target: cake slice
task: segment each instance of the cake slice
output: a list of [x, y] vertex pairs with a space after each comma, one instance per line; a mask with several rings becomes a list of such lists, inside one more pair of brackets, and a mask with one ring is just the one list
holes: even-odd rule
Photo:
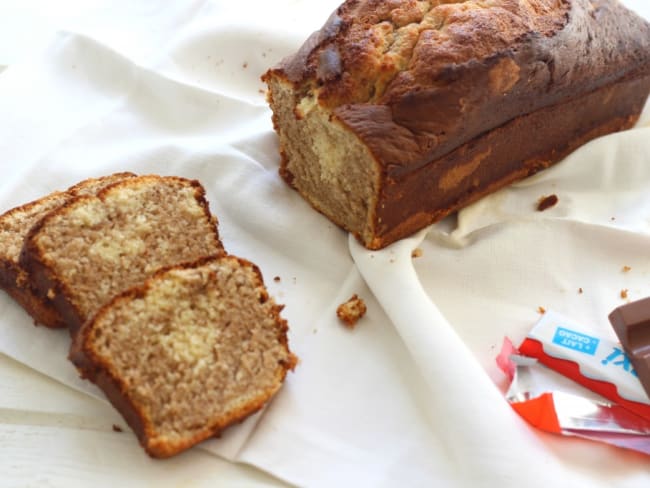
[[199, 182], [176, 177], [150, 175], [130, 178], [105, 188], [96, 196], [79, 196], [51, 212], [32, 228], [25, 240], [19, 263], [27, 272], [31, 283], [39, 298], [50, 300], [69, 328], [72, 334], [102, 306], [124, 290], [140, 284], [160, 268], [191, 261], [223, 252], [217, 229], [217, 220], [210, 213], [204, 190]]
[[40, 220], [51, 211], [60, 207], [77, 196], [84, 195], [94, 195], [111, 184], [136, 176], [132, 173], [123, 172], [103, 177], [84, 180], [65, 191], [54, 192], [40, 199], [9, 210], [0, 216], [0, 287], [16, 300], [32, 317], [36, 323], [53, 328], [65, 327], [63, 320], [47, 297], [39, 297], [30, 286], [28, 275], [19, 262], [20, 254], [25, 238], [32, 227]]
[[286, 321], [280, 317], [281, 308], [268, 295], [259, 269], [248, 261], [232, 256], [217, 256], [160, 271], [140, 286], [130, 289], [103, 306], [93, 319], [84, 324], [74, 339], [70, 357], [82, 374], [100, 387], [137, 435], [146, 452], [154, 457], [169, 457], [219, 433], [228, 426], [245, 418], [260, 409], [281, 387], [288, 369], [293, 369], [296, 360], [288, 348]]
[[280, 175], [316, 209], [354, 235], [367, 247], [375, 250], [403, 238], [489, 193], [550, 166], [595, 137], [631, 127], [638, 118], [650, 91], [650, 24], [615, 0], [430, 0], [346, 0], [319, 31], [307, 40], [300, 50], [264, 75], [281, 153]]

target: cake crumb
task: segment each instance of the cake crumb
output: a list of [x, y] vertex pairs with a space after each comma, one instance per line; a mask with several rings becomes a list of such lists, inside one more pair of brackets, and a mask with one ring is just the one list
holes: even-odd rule
[[620, 297], [623, 299], [627, 299], [628, 297], [628, 289], [622, 289], [620, 293]]
[[541, 197], [538, 201], [537, 210], [541, 212], [546, 210], [554, 206], [558, 203], [559, 199], [558, 199], [557, 195], [553, 194], [554, 195], [545, 196]]
[[412, 258], [418, 258], [422, 256], [423, 254], [423, 253], [422, 249], [418, 248], [417, 248], [412, 251]]
[[274, 282], [279, 283], [281, 280], [280, 276], [275, 276], [273, 279]]
[[631, 271], [632, 268], [629, 266], [625, 265], [624, 267], [623, 265], [622, 272], [626, 273], [630, 271]]
[[248, 62], [244, 62], [242, 66], [244, 70], [245, 69], [248, 68]]
[[583, 294], [583, 289], [581, 286], [578, 290], [579, 295], [580, 294]]
[[360, 318], [364, 316], [367, 310], [365, 303], [356, 293], [352, 297], [338, 307], [336, 313], [339, 319], [349, 328], [353, 328]]
[[546, 309], [544, 307], [540, 306], [539, 306], [537, 310], [539, 314], [544, 314], [546, 313]]
[[113, 424], [112, 426], [112, 430], [115, 432], [123, 432], [123, 430], [119, 425]]

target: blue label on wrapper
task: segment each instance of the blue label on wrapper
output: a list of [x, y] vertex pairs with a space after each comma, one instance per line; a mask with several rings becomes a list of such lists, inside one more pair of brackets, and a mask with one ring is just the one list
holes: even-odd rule
[[[637, 376], [629, 359], [620, 344], [606, 337], [599, 337], [597, 332], [548, 309], [528, 335], [528, 339], [539, 342], [543, 349], [539, 354], [548, 359], [555, 359], [573, 362], [580, 367], [576, 374], [579, 383], [581, 379], [590, 379], [610, 383], [616, 387], [616, 392], [611, 399], [615, 401], [619, 397], [629, 401], [641, 403], [650, 407], [650, 401]], [[559, 372], [564, 374], [564, 369]]]
[[585, 334], [561, 327], [558, 327], [553, 338], [553, 343], [563, 347], [590, 355], [594, 356], [600, 341], [599, 339]]

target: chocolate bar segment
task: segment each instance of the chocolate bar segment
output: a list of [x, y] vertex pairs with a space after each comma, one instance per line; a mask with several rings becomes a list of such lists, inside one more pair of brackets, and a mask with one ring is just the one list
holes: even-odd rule
[[650, 297], [618, 307], [610, 313], [609, 319], [625, 351], [629, 357], [634, 367], [638, 377], [647, 394], [650, 398]]

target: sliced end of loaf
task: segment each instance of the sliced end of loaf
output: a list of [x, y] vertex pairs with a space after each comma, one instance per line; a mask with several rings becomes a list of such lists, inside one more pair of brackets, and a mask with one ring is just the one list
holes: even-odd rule
[[146, 451], [153, 457], [168, 457], [190, 447], [259, 410], [280, 388], [288, 370], [293, 369], [296, 360], [288, 348], [286, 323], [280, 316], [281, 308], [268, 295], [257, 266], [239, 258], [229, 256], [206, 258], [192, 265], [180, 266], [159, 272], [142, 286], [126, 292], [103, 307], [96, 316], [82, 327], [73, 344], [71, 359], [84, 375], [99, 385], [136, 433]]
[[331, 111], [321, 106], [313, 94], [302, 96], [293, 84], [283, 79], [282, 74], [271, 70], [264, 78], [269, 87], [269, 100], [273, 112], [274, 126], [279, 136], [282, 158], [280, 174], [292, 186], [316, 209], [343, 228], [351, 232], [367, 245], [371, 242], [375, 233], [375, 208], [380, 182], [380, 169], [367, 147], [333, 115]]

